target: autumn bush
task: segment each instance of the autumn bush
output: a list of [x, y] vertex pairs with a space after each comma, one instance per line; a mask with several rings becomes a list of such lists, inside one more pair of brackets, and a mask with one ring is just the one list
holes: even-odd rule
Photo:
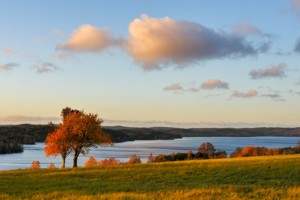
[[300, 149], [298, 146], [294, 147], [290, 147], [278, 148], [271, 149], [264, 147], [247, 146], [247, 147], [242, 148], [240, 147], [236, 148], [236, 150], [231, 153], [230, 157], [234, 158], [235, 157], [242, 157], [257, 156], [261, 156], [278, 155], [285, 155], [294, 154], [298, 154], [300, 153]]
[[40, 167], [40, 162], [38, 161], [33, 161], [31, 165], [31, 169], [39, 169]]
[[49, 169], [55, 169], [57, 167], [55, 167], [54, 163], [51, 162], [47, 167]]
[[128, 164], [138, 164], [142, 163], [140, 157], [138, 157], [135, 155], [131, 155], [130, 159], [125, 163]]
[[121, 161], [119, 161], [114, 158], [107, 158], [109, 159], [104, 159], [98, 162], [97, 165], [97, 166], [101, 166], [99, 167], [104, 166], [115, 166], [121, 163], [119, 162]]
[[97, 160], [92, 156], [91, 155], [85, 164], [85, 167], [96, 167], [97, 165]]

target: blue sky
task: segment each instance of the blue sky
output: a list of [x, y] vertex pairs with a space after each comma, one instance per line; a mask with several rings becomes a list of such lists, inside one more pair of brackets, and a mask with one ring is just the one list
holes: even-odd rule
[[38, 123], [59, 122], [61, 109], [67, 106], [98, 114], [105, 120], [104, 125], [150, 126], [207, 127], [297, 126], [300, 124], [300, 68], [299, 64], [300, 46], [300, 0], [266, 1], [243, 1], [239, 0], [217, 1], [165, 1], [59, 1], [0, 1], [0, 24], [1, 28], [0, 37], [0, 124]]

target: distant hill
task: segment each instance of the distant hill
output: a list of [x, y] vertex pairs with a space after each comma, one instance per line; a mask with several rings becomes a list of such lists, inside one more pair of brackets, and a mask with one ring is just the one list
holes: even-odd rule
[[[264, 128], [266, 127], [258, 128], [193, 128], [185, 129], [181, 128], [163, 127], [143, 128], [139, 128], [116, 126], [106, 126], [102, 128], [106, 133], [110, 135], [115, 143], [119, 142], [139, 140], [152, 140], [163, 139], [163, 140], [180, 138], [185, 137], [240, 137], [263, 136], [300, 136], [300, 128]], [[48, 125], [40, 125], [23, 124], [19, 125], [4, 125], [0, 126], [0, 142], [4, 143], [19, 144], [33, 144], [36, 142], [44, 142], [47, 135], [51, 130], [51, 127]]]

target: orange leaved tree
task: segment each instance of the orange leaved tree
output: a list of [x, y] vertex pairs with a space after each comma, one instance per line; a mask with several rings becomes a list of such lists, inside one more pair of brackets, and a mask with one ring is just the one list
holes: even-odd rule
[[77, 167], [77, 163], [78, 157], [81, 153], [85, 155], [85, 154], [89, 152], [90, 148], [95, 147], [99, 145], [112, 145], [112, 140], [108, 135], [104, 133], [101, 127], [102, 119], [98, 118], [97, 114], [87, 114], [83, 111], [73, 110], [67, 107], [61, 111], [62, 113], [63, 121], [56, 130], [59, 134], [55, 135], [60, 139], [53, 140], [59, 145], [54, 145], [47, 147], [51, 142], [48, 143], [46, 138], [46, 143], [45, 152], [47, 152], [46, 149], [49, 148], [53, 151], [47, 154], [50, 155], [54, 155], [54, 156], [59, 154], [63, 157], [65, 152], [61, 148], [57, 148], [58, 146], [61, 147], [62, 143], [65, 148], [69, 150], [67, 156], [70, 152], [74, 152], [73, 167]]
[[112, 140], [108, 135], [104, 133], [101, 127], [102, 120], [98, 118], [97, 114], [85, 114], [82, 110], [81, 112], [77, 112], [69, 114], [63, 121], [63, 126], [65, 126], [67, 130], [68, 139], [68, 143], [71, 147], [74, 153], [73, 163], [73, 167], [77, 167], [77, 163], [78, 157], [81, 153], [84, 155], [89, 152], [90, 148], [95, 147], [99, 145], [112, 145]]
[[66, 158], [72, 151], [71, 146], [69, 145], [67, 136], [65, 128], [61, 123], [56, 130], [48, 135], [46, 138], [45, 143], [46, 141], [46, 145], [44, 149], [46, 156], [52, 156], [56, 157], [57, 155], [61, 155], [62, 160], [62, 164], [61, 168], [65, 168], [65, 162]]

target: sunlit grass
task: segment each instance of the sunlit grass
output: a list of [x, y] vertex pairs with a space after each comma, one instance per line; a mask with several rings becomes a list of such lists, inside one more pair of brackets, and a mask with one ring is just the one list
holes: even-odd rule
[[300, 155], [285, 156], [253, 157], [245, 158], [191, 161], [160, 163], [129, 165], [125, 165], [110, 167], [92, 168], [60, 169], [21, 170], [5, 171], [0, 172], [0, 199], [102, 199], [300, 199]]

